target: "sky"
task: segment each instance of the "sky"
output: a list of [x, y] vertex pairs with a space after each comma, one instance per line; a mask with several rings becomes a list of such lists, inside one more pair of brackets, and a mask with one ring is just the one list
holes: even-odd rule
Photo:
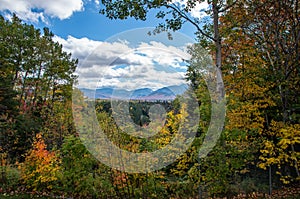
[[[195, 42], [194, 37], [195, 28], [190, 25], [184, 25], [180, 31], [173, 34], [173, 40], [169, 40], [166, 34], [160, 34], [155, 36], [146, 34], [162, 21], [155, 18], [156, 11], [149, 11], [146, 21], [139, 21], [131, 18], [124, 20], [111, 20], [100, 14], [99, 11], [102, 6], [98, 0], [55, 0], [51, 1], [39, 0], [0, 0], [0, 14], [9, 20], [14, 13], [25, 22], [33, 25], [38, 28], [48, 27], [55, 35], [53, 39], [62, 44], [65, 51], [72, 53], [73, 58], [79, 59], [79, 63], [76, 73], [79, 77], [77, 87], [91, 88], [104, 87], [114, 87], [130, 90], [141, 88], [146, 88], [157, 89], [167, 86], [185, 84], [186, 63], [182, 60], [188, 59], [187, 46]], [[190, 12], [193, 17], [201, 18], [205, 15], [200, 11], [207, 8], [207, 3], [200, 3]], [[182, 0], [174, 0], [179, 6], [184, 6], [186, 1]]]

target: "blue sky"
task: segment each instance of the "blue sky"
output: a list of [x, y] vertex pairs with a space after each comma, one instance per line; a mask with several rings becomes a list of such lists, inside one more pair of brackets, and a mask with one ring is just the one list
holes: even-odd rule
[[[64, 38], [65, 38], [69, 35], [71, 35], [78, 38], [83, 37], [87, 37], [94, 40], [105, 40], [112, 36], [121, 32], [136, 28], [149, 27], [155, 27], [158, 23], [162, 21], [155, 18], [155, 10], [148, 12], [148, 18], [146, 21], [136, 20], [132, 18], [129, 18], [125, 20], [111, 20], [103, 15], [99, 14], [99, 7], [97, 7], [90, 2], [86, 7], [86, 11], [82, 12], [78, 12], [74, 13], [72, 17], [68, 19], [64, 20], [55, 19], [49, 26], [54, 33]], [[195, 29], [191, 25], [187, 25], [179, 31], [192, 37], [193, 37]]]
[[[57, 0], [53, 1], [33, 0], [0, 0], [0, 12], [5, 18], [9, 19], [13, 13], [16, 13], [21, 19], [27, 23], [33, 24], [38, 28], [48, 27], [55, 35], [54, 39], [63, 45], [65, 51], [71, 52], [74, 58], [79, 58], [79, 66], [77, 72], [79, 76], [79, 86], [92, 88], [109, 86], [133, 89], [144, 87], [148, 87], [155, 89], [160, 87], [185, 83], [184, 78], [186, 67], [182, 59], [188, 58], [186, 51], [186, 46], [194, 41], [194, 33], [195, 29], [190, 25], [185, 25], [175, 36], [173, 41], [168, 40], [166, 34], [155, 36], [148, 36], [149, 27], [154, 27], [161, 21], [155, 18], [155, 11], [149, 11], [147, 21], [139, 21], [130, 18], [126, 20], [110, 20], [99, 13], [101, 5], [98, 0]], [[196, 7], [191, 14], [195, 17], [201, 17], [199, 10], [205, 8], [205, 3]], [[184, 1], [180, 0], [174, 0], [174, 2], [184, 6]]]

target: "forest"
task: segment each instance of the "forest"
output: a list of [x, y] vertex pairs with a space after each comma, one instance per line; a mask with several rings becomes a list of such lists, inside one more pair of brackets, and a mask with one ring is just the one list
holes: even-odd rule
[[[159, 170], [145, 173], [130, 173], [111, 168], [97, 160], [84, 145], [75, 127], [72, 109], [85, 110], [85, 98], [74, 107], [72, 99], [77, 81], [75, 71], [79, 61], [70, 54], [63, 51], [63, 46], [53, 40], [54, 35], [47, 27], [42, 30], [22, 21], [14, 14], [10, 21], [0, 15], [0, 198], [32, 198], [36, 197], [55, 198], [219, 198], [300, 198], [300, 192], [300, 69], [300, 2], [296, 0], [272, 0], [208, 1], [211, 6], [207, 12], [212, 20], [203, 26], [188, 14], [196, 1], [189, 0], [185, 8], [177, 7], [168, 0], [128, 1], [102, 1], [104, 7], [100, 12], [109, 18], [126, 20], [129, 16], [141, 20], [145, 20], [149, 9], [158, 9], [157, 18], [164, 19], [164, 23], [158, 25], [154, 34], [164, 31], [177, 31], [186, 23], [190, 23], [196, 27], [195, 37], [198, 42], [188, 48], [192, 58], [188, 61], [187, 80], [190, 89], [195, 93], [199, 107], [200, 121], [196, 127], [197, 131], [192, 144], [175, 162]], [[158, 150], [169, 144], [179, 130], [181, 122], [191, 114], [186, 108], [186, 104], [180, 103], [180, 95], [172, 102], [153, 102], [131, 101], [129, 114], [136, 125], [149, 126], [149, 107], [154, 104], [160, 104], [167, 112], [165, 122], [158, 134], [148, 139], [131, 136], [119, 128], [112, 115], [111, 102], [107, 100], [95, 100], [96, 114], [100, 127], [113, 143], [124, 150], [139, 153], [145, 153]], [[214, 119], [211, 114], [212, 105], [217, 96], [211, 96], [204, 79], [208, 78], [216, 78], [218, 95], [226, 101], [226, 115], [224, 127], [216, 144], [206, 157], [199, 157], [199, 152], [209, 127], [209, 123]], [[217, 68], [221, 72], [223, 81], [203, 71], [206, 61], [200, 52], [204, 49], [210, 53]]]

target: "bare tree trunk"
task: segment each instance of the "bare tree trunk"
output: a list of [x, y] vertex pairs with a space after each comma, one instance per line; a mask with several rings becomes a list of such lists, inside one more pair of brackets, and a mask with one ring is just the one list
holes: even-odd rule
[[218, 100], [222, 100], [225, 94], [223, 81], [222, 80], [221, 68], [222, 66], [222, 53], [221, 49], [222, 49], [221, 41], [221, 37], [219, 31], [219, 9], [217, 3], [219, 1], [215, 0], [212, 2], [213, 16], [213, 20], [214, 34], [215, 52], [215, 59], [217, 71], [217, 86], [216, 90], [218, 94]]

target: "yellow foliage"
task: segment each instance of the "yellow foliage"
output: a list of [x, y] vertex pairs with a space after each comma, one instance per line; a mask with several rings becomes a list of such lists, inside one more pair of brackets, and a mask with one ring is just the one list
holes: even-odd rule
[[55, 152], [50, 152], [45, 148], [47, 147], [41, 135], [42, 134], [37, 134], [31, 150], [27, 153], [24, 164], [23, 162], [19, 167], [21, 170], [22, 179], [27, 186], [27, 188], [31, 189], [35, 191], [39, 191], [43, 189], [51, 190], [54, 182], [58, 179], [57, 177], [57, 173], [60, 169], [60, 161]]
[[[272, 121], [268, 132], [265, 133], [269, 136], [273, 136], [274, 140], [279, 140], [275, 143], [265, 139], [263, 147], [260, 151], [262, 155], [258, 158], [262, 161], [257, 165], [261, 168], [266, 169], [267, 166], [272, 165], [276, 165], [280, 169], [284, 165], [289, 165], [293, 167], [298, 170], [300, 163], [299, 158], [300, 160], [300, 153], [294, 150], [294, 145], [299, 144], [300, 138], [300, 124], [292, 124], [288, 125], [281, 122]], [[281, 181], [286, 184], [290, 182], [290, 176], [286, 176], [279, 172], [278, 173], [281, 177]]]
[[265, 62], [261, 57], [257, 56], [254, 46], [254, 41], [241, 32], [239, 31], [235, 31], [224, 40], [223, 57], [223, 76], [227, 95], [226, 94], [227, 100], [227, 122], [225, 128], [228, 130], [240, 129], [246, 132], [255, 131], [259, 133], [263, 133], [265, 119], [264, 110], [275, 105], [275, 104], [268, 92], [268, 90], [274, 85], [270, 82], [266, 82], [262, 76], [263, 69], [267, 67]]
[[167, 120], [166, 125], [162, 128], [158, 134], [159, 135], [155, 140], [156, 143], [160, 145], [160, 147], [163, 147], [170, 143], [172, 139], [173, 135], [177, 133], [180, 127], [184, 122], [187, 116], [186, 107], [185, 103], [184, 105], [183, 103], [179, 113], [176, 114], [175, 115], [173, 111], [168, 112], [167, 115]]

